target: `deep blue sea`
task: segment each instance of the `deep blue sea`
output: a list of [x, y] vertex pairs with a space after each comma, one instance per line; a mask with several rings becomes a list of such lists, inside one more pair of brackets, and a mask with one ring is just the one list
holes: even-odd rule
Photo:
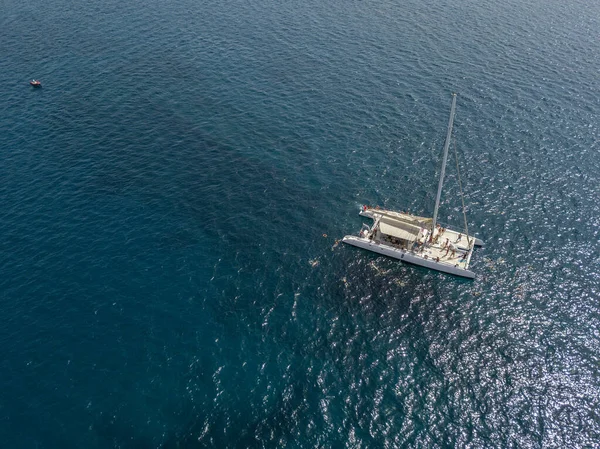
[[[162, 448], [600, 448], [600, 3], [592, 1], [525, 0], [325, 0], [126, 1], [4, 0], [0, 5], [0, 448]], [[471, 260], [478, 279], [469, 281], [411, 266], [334, 242], [361, 229], [360, 204], [432, 214], [452, 92], [458, 92], [455, 134], [470, 229], [487, 244]], [[440, 213], [442, 221], [460, 225], [462, 217], [455, 163], [450, 158]], [[43, 88], [34, 90], [27, 81], [40, 78]]]

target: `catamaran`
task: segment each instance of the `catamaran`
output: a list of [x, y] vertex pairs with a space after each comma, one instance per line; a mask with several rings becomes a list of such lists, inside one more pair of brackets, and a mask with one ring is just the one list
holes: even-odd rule
[[370, 218], [374, 221], [372, 225], [363, 224], [358, 236], [345, 236], [342, 241], [348, 244], [407, 262], [442, 272], [471, 279], [475, 278], [475, 273], [468, 269], [475, 246], [483, 246], [483, 241], [468, 234], [468, 229], [460, 179], [458, 175], [462, 201], [465, 231], [457, 231], [442, 226], [437, 220], [439, 206], [443, 184], [448, 153], [451, 138], [456, 105], [456, 94], [453, 95], [449, 123], [443, 153], [443, 158], [433, 216], [432, 218], [416, 216], [409, 213], [381, 209], [377, 207], [363, 206], [359, 215]]

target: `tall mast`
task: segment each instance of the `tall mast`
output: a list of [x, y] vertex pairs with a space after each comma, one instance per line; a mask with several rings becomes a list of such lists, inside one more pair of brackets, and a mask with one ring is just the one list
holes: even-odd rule
[[456, 92], [451, 95], [453, 96], [451, 110], [446, 139], [444, 147], [442, 164], [436, 199], [433, 217], [432, 226], [432, 236], [435, 229], [437, 221], [437, 217], [441, 195], [447, 159], [448, 151], [451, 139], [451, 136], [455, 111], [456, 99]]

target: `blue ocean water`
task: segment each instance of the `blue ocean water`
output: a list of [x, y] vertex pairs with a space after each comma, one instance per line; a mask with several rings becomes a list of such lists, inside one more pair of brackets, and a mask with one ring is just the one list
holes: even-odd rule
[[[338, 1], [96, 1], [7, 1], [0, 8], [0, 343], [0, 446], [8, 448], [379, 447], [594, 447], [600, 440], [600, 187], [599, 128], [600, 4], [581, 1]], [[335, 243], [336, 239], [360, 229], [359, 205], [365, 203], [431, 215], [452, 91], [459, 93], [455, 130], [471, 229], [487, 243], [471, 262], [478, 279], [470, 282], [417, 268]], [[442, 221], [461, 224], [456, 171], [449, 165], [441, 213]], [[27, 85], [33, 77], [43, 81], [41, 90]]]

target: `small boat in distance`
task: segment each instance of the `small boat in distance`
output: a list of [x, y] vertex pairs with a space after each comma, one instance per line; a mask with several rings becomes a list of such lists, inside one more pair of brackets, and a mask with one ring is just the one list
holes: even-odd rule
[[483, 245], [482, 241], [468, 234], [467, 222], [465, 217], [465, 231], [455, 231], [445, 227], [437, 222], [437, 218], [448, 152], [452, 131], [457, 94], [453, 94], [449, 124], [443, 154], [443, 159], [434, 210], [433, 218], [419, 217], [408, 213], [385, 210], [375, 207], [363, 206], [360, 215], [373, 219], [375, 223], [371, 226], [364, 224], [358, 236], [350, 235], [344, 237], [342, 241], [348, 244], [410, 263], [438, 271], [472, 279], [475, 278], [475, 273], [469, 270], [469, 266], [474, 247]]
[[37, 88], [42, 86], [40, 81], [34, 79], [30, 81], [30, 85]]

